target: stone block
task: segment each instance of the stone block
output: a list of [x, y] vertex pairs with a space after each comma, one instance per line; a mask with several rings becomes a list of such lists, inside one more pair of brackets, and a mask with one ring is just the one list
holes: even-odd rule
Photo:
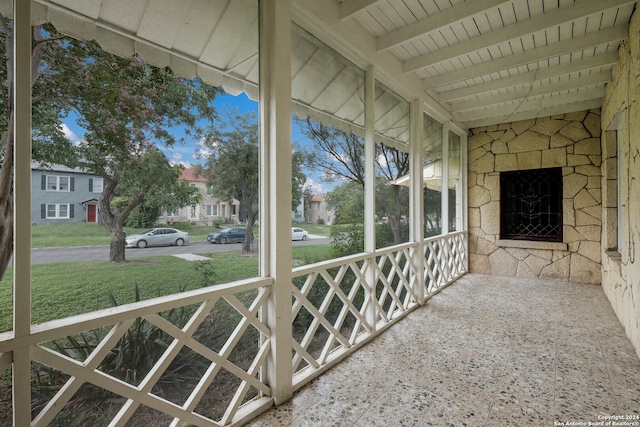
[[573, 141], [565, 136], [559, 134], [555, 134], [550, 137], [550, 148], [566, 147], [574, 144], [574, 141]]
[[530, 254], [524, 261], [535, 274], [537, 276], [539, 276], [543, 268], [547, 267], [551, 263], [551, 259], [546, 259]]
[[570, 244], [584, 240], [584, 236], [577, 231], [574, 227], [568, 225], [564, 225], [563, 228], [563, 241], [566, 243]]
[[541, 168], [562, 167], [567, 166], [568, 161], [565, 148], [555, 148], [542, 151], [542, 161]]
[[586, 175], [574, 174], [566, 175], [563, 179], [563, 198], [567, 199], [575, 197], [582, 189], [586, 187], [588, 181]]
[[594, 166], [601, 166], [602, 160], [602, 156], [600, 155], [590, 155], [588, 156], [591, 162]]
[[519, 262], [515, 257], [511, 256], [508, 252], [503, 249], [499, 249], [493, 253], [489, 257], [489, 262], [491, 269], [491, 274], [502, 276], [515, 276]]
[[576, 154], [597, 155], [601, 155], [600, 138], [589, 138], [587, 139], [583, 139], [576, 143], [574, 147], [574, 153]]
[[469, 189], [469, 207], [479, 207], [489, 202], [490, 200], [490, 194], [489, 190], [484, 187], [476, 185]]
[[601, 220], [602, 216], [602, 210], [601, 206], [597, 205], [599, 206], [592, 206], [584, 208], [578, 211], [578, 210], [575, 212], [583, 212], [595, 218], [599, 221]]
[[576, 283], [597, 284], [601, 284], [601, 264], [593, 261], [579, 254], [572, 254], [571, 257], [569, 280]]
[[483, 255], [489, 255], [499, 249], [499, 247], [497, 246], [492, 242], [486, 239], [480, 238], [478, 238], [476, 246], [476, 250], [475, 253]]
[[506, 251], [520, 261], [522, 261], [526, 259], [529, 255], [529, 251], [527, 249], [519, 248], [505, 248]]
[[531, 130], [539, 133], [545, 135], [550, 136], [555, 134], [570, 122], [563, 120], [558, 120], [552, 119], [543, 122], [539, 122], [534, 125]]
[[533, 118], [528, 120], [517, 121], [512, 123], [511, 124], [511, 129], [518, 135], [519, 135], [526, 131], [536, 124], [536, 122]]
[[467, 178], [469, 188], [477, 184], [477, 175], [479, 175], [475, 172], [469, 172]]
[[601, 236], [601, 226], [589, 225], [591, 226], [577, 226], [576, 231], [580, 233], [584, 238], [589, 241], [600, 242]]
[[506, 142], [500, 141], [495, 141], [491, 146], [491, 152], [494, 154], [505, 154], [509, 152]]
[[[588, 191], [593, 198], [599, 203], [597, 204], [601, 204], [602, 200], [601, 199], [601, 190], [598, 185], [598, 187], [596, 188], [589, 188], [588, 186]], [[598, 182], [597, 184], [599, 184], [599, 179]]]
[[578, 112], [573, 112], [565, 114], [564, 116], [565, 120], [570, 121], [583, 121], [588, 112], [586, 111], [576, 111]]
[[481, 215], [481, 222], [483, 230], [488, 234], [496, 234], [496, 235], [500, 233], [500, 206], [499, 202], [490, 202], [480, 207]]
[[477, 148], [470, 150], [468, 156], [468, 160], [470, 163], [476, 161], [487, 153], [487, 149], [483, 147], [477, 147]]
[[476, 207], [470, 207], [469, 210], [469, 214], [468, 223], [470, 227], [479, 227], [481, 226], [480, 219], [480, 209]]
[[499, 141], [495, 141], [497, 142], [501, 142], [505, 143], [511, 140], [517, 136], [517, 135], [514, 130], [513, 130], [509, 128], [503, 135]]
[[499, 174], [487, 174], [484, 182], [484, 186], [488, 189], [490, 193], [490, 197], [491, 201], [500, 201], [500, 181]]
[[575, 218], [575, 211], [573, 205], [573, 199], [563, 199], [563, 221], [564, 225], [574, 226], [576, 225]]
[[568, 154], [567, 157], [567, 165], [570, 166], [587, 165], [591, 165], [591, 161], [587, 155], [582, 155]]
[[583, 122], [585, 127], [592, 137], [600, 137], [601, 131], [601, 119], [600, 115], [589, 112]]
[[522, 152], [517, 154], [518, 164], [518, 169], [521, 170], [540, 169], [542, 156], [542, 151], [531, 151], [529, 152]]
[[539, 277], [543, 279], [547, 279], [568, 280], [569, 276], [570, 268], [570, 256], [566, 255], [552, 263], [543, 268], [540, 273]]
[[548, 262], [547, 264], [551, 263], [551, 262], [553, 258], [553, 252], [552, 250], [530, 249], [529, 251], [532, 256], [540, 258]]
[[575, 210], [576, 225], [577, 227], [584, 226], [591, 226], [589, 225], [601, 226], [601, 220], [597, 217], [595, 217], [587, 213], [582, 210]]
[[468, 138], [468, 144], [469, 150], [471, 150], [484, 146], [485, 144], [489, 144], [493, 141], [491, 137], [485, 132], [482, 132], [475, 134]]
[[479, 255], [471, 253], [469, 256], [469, 269], [471, 273], [488, 274], [492, 274], [490, 265], [488, 257], [483, 255]]
[[495, 171], [509, 171], [518, 170], [518, 162], [516, 154], [497, 154], [495, 160]]
[[488, 132], [487, 133], [493, 142], [494, 141], [500, 140], [503, 136], [505, 132], [506, 131], [497, 130], [496, 131]]
[[578, 253], [586, 258], [598, 263], [601, 263], [601, 247], [600, 242], [582, 241], [579, 246]]
[[507, 143], [510, 153], [517, 153], [531, 151], [544, 150], [549, 148], [549, 137], [535, 132], [527, 132], [527, 133], [520, 135]]
[[515, 276], [517, 277], [524, 278], [537, 278], [537, 276], [527, 264], [523, 262], [519, 262], [516, 272]]
[[574, 121], [563, 127], [558, 133], [564, 136], [575, 142], [584, 140], [588, 138], [591, 138], [591, 134], [587, 131], [581, 122]]
[[476, 160], [470, 163], [469, 168], [471, 171], [475, 171], [479, 173], [486, 173], [494, 171], [494, 155], [488, 152]]
[[586, 207], [595, 206], [601, 204], [597, 200], [596, 201], [590, 193], [589, 193], [587, 189], [582, 189], [574, 198], [574, 209], [582, 209]]
[[576, 166], [575, 169], [575, 173], [582, 174], [580, 175], [599, 177], [601, 176], [601, 168], [597, 166], [589, 165], [583, 165], [581, 166]]

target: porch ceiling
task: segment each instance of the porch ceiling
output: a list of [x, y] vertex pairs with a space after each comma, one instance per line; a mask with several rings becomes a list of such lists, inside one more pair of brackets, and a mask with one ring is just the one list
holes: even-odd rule
[[[374, 45], [373, 54], [396, 62], [397, 78], [413, 82], [424, 92], [424, 98], [433, 100], [458, 123], [468, 128], [600, 107], [606, 83], [612, 80], [611, 68], [618, 60], [617, 48], [628, 35], [628, 22], [637, 2], [625, 0], [335, 0], [321, 0], [322, 5], [311, 5], [319, 0], [292, 0], [305, 10], [315, 7], [324, 9], [322, 19], [330, 28], [348, 27], [364, 39], [359, 43]], [[125, 56], [136, 53], [155, 66], [171, 66], [176, 73], [192, 78], [198, 75], [207, 83], [220, 86], [233, 95], [243, 91], [256, 100], [258, 76], [257, 1], [251, 0], [35, 0], [34, 23], [50, 21], [60, 30], [80, 39], [96, 39], [107, 51]], [[353, 88], [354, 76], [343, 67], [334, 66], [295, 49], [309, 45], [294, 43], [293, 58], [306, 58], [295, 77], [305, 90], [299, 92], [308, 99], [296, 99], [297, 110], [329, 117], [335, 123], [362, 126], [361, 111], [350, 110], [352, 104], [361, 109], [362, 92]], [[0, 9], [10, 11], [11, 0], [0, 0]], [[321, 95], [341, 93], [347, 96]]]
[[449, 111], [457, 121], [472, 127], [600, 107], [606, 83], [612, 80], [611, 69], [618, 59], [617, 51], [621, 41], [628, 36], [628, 22], [637, 2], [624, 0], [555, 0], [341, 0], [341, 19], [359, 22], [375, 39], [378, 52], [390, 51], [402, 64], [403, 72], [421, 78], [423, 90]]

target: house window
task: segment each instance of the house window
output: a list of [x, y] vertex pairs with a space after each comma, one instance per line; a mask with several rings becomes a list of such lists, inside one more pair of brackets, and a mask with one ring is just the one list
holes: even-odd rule
[[167, 214], [168, 217], [178, 217], [179, 215], [179, 209], [177, 208], [172, 211], [168, 211]]
[[98, 193], [103, 193], [104, 183], [102, 178], [90, 178], [89, 181], [89, 192]]
[[232, 215], [236, 215], [237, 213], [237, 207], [236, 205], [232, 205], [230, 206], [231, 214]]
[[501, 239], [537, 240], [542, 241], [562, 241], [562, 168], [545, 169], [507, 172], [500, 173], [501, 197], [500, 201], [501, 213]]
[[72, 180], [70, 177], [66, 176], [46, 175], [46, 191], [56, 191], [67, 192], [73, 190], [70, 184]]
[[42, 206], [42, 210], [45, 215], [43, 217], [47, 219], [64, 219], [73, 218], [73, 205], [65, 204], [47, 204]]
[[207, 185], [206, 190], [206, 195], [209, 196], [213, 195], [213, 187], [211, 185]]
[[206, 205], [207, 216], [217, 216], [218, 212], [218, 206], [216, 205]]

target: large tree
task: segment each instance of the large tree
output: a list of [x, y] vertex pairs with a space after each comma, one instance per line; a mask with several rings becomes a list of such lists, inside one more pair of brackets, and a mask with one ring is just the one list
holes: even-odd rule
[[[177, 190], [166, 180], [172, 176], [177, 178], [175, 169], [165, 159], [158, 156], [157, 147], [180, 143], [185, 138], [197, 138], [199, 133], [197, 123], [200, 118], [212, 118], [215, 111], [211, 103], [218, 91], [199, 82], [176, 77], [169, 69], [161, 69], [145, 65], [139, 57], [123, 58], [105, 52], [94, 42], [82, 42], [57, 33], [51, 25], [33, 27], [32, 75], [33, 131], [33, 157], [45, 163], [59, 163], [101, 175], [106, 182], [99, 203], [102, 219], [111, 236], [111, 261], [124, 261], [124, 234], [121, 227], [128, 214], [150, 194], [159, 191]], [[3, 162], [0, 174], [0, 200], [3, 210], [0, 220], [0, 277], [4, 272], [12, 251], [13, 166], [12, 162], [13, 136], [11, 89], [13, 85], [11, 48], [12, 44], [11, 21], [0, 15], [0, 27], [6, 61], [5, 67], [1, 68], [3, 96], [0, 115], [3, 120], [2, 152]], [[76, 145], [63, 138], [60, 123], [70, 112], [77, 117], [77, 122], [85, 131], [83, 143]], [[185, 132], [183, 138], [177, 138], [173, 131], [179, 125]], [[118, 195], [129, 201], [127, 205], [112, 203]]]
[[[330, 127], [309, 118], [297, 121], [304, 133], [313, 143], [309, 152], [309, 167], [321, 172], [323, 180], [333, 182], [340, 179], [357, 183], [364, 187], [365, 175], [364, 142], [362, 138], [354, 134]], [[387, 218], [392, 232], [394, 243], [401, 243], [401, 232], [400, 227], [402, 218], [408, 214], [408, 190], [392, 183], [409, 172], [409, 157], [408, 153], [391, 146], [380, 143], [376, 145], [376, 215]], [[349, 194], [337, 194], [328, 197], [334, 201]], [[358, 197], [358, 193], [352, 192], [352, 197]], [[358, 201], [351, 201], [354, 205]]]
[[[242, 249], [242, 254], [250, 252], [252, 230], [258, 216], [259, 188], [259, 127], [257, 116], [253, 113], [239, 114], [235, 110], [228, 112], [216, 121], [215, 125], [211, 127], [204, 143], [210, 153], [204, 166], [197, 168], [198, 172], [206, 177], [213, 190], [213, 194], [219, 198], [229, 200], [236, 199], [240, 201], [240, 206], [245, 212], [244, 220], [247, 229]], [[303, 185], [307, 176], [302, 172], [302, 167], [305, 162], [304, 152], [295, 149], [292, 154], [292, 209], [296, 208], [300, 203], [303, 197]]]

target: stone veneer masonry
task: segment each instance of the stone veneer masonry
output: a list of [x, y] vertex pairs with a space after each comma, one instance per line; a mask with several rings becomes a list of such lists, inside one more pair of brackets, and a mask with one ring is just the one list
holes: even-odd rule
[[[620, 60], [612, 69], [613, 81], [607, 85], [602, 107], [603, 151], [603, 229], [602, 248], [603, 258], [602, 287], [625, 331], [640, 357], [640, 13], [636, 10], [630, 22], [629, 39], [622, 43], [618, 51]], [[617, 196], [619, 189], [620, 201]]]
[[[581, 283], [599, 284], [601, 280], [601, 234], [602, 220], [601, 179], [601, 119], [599, 110], [590, 110], [471, 129], [468, 142], [469, 152], [469, 237], [470, 271], [495, 275], [565, 280]], [[563, 175], [563, 243], [500, 240], [500, 195], [499, 174], [503, 171], [528, 170], [561, 166]]]

